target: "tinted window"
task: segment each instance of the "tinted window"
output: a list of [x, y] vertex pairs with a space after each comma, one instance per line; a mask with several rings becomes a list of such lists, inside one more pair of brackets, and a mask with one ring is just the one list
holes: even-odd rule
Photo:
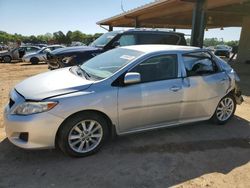
[[94, 46], [101, 47], [105, 46], [109, 42], [119, 33], [115, 31], [111, 32], [109, 32], [102, 35], [90, 44], [90, 46]]
[[176, 45], [174, 44], [179, 44], [180, 38], [179, 36], [170, 34], [140, 34], [142, 35], [138, 35], [138, 43], [141, 44], [171, 44]]
[[120, 46], [124, 46], [135, 45], [136, 44], [136, 40], [135, 35], [122, 35], [119, 40], [119, 44]]
[[141, 74], [141, 81], [144, 82], [156, 81], [169, 79], [176, 78], [178, 73], [178, 67], [177, 56], [175, 55], [161, 55], [163, 56], [159, 56], [151, 58], [141, 63], [131, 70], [130, 72], [137, 72]]
[[187, 74], [187, 76], [192, 76], [208, 74], [212, 74], [216, 72], [217, 72], [218, 69], [215, 63], [214, 63], [210, 54], [206, 52], [200, 52], [198, 53], [193, 53], [185, 54], [183, 57], [185, 67]]
[[25, 51], [26, 50], [28, 52], [33, 52], [39, 50], [37, 48], [31, 47], [26, 47]]

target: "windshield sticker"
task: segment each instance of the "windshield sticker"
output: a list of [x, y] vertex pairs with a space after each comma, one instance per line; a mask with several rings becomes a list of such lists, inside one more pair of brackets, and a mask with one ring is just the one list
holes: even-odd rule
[[132, 60], [136, 57], [135, 56], [125, 55], [123, 55], [119, 58], [128, 60]]

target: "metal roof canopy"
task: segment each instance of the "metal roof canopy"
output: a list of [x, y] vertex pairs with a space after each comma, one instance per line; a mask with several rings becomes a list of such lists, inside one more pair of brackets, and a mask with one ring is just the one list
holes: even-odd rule
[[250, 0], [159, 0], [115, 16], [96, 23], [100, 25], [109, 25], [109, 30], [113, 30], [113, 27], [139, 27], [162, 28], [185, 29], [192, 29], [191, 45], [201, 47], [203, 46], [204, 32], [205, 28], [239, 27], [242, 27], [237, 60], [243, 62], [250, 61]]
[[[107, 25], [113, 27], [130, 27], [161, 28], [192, 29], [193, 12], [195, 7], [195, 3], [198, 3], [204, 0], [159, 0], [145, 5], [104, 20], [97, 22], [98, 25]], [[250, 0], [206, 0], [204, 3], [204, 8], [206, 19], [206, 28], [233, 27], [240, 27], [242, 23], [242, 18], [245, 16], [250, 16]]]

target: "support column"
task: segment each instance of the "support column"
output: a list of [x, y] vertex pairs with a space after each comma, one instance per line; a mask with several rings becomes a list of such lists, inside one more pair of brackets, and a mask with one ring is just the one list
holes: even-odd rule
[[113, 31], [113, 26], [109, 25], [109, 31]]
[[244, 62], [250, 61], [250, 17], [245, 17], [243, 18], [242, 29], [239, 44], [237, 58], [237, 62], [246, 63]]
[[135, 28], [139, 28], [140, 26], [140, 24], [137, 17], [134, 19]]
[[192, 25], [191, 42], [191, 46], [202, 47], [203, 47], [204, 32], [206, 23], [205, 22], [205, 4], [206, 0], [196, 0], [193, 11]]

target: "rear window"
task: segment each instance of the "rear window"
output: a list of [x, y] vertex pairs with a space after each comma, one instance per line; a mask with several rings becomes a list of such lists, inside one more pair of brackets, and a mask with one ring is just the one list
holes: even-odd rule
[[168, 44], [175, 45], [180, 43], [181, 39], [181, 37], [177, 35], [167, 34], [140, 34], [142, 35], [138, 35], [138, 44]]
[[215, 63], [214, 63], [210, 54], [206, 52], [193, 52], [191, 53], [185, 54], [183, 55], [183, 59], [187, 75], [188, 76], [192, 76], [207, 75], [215, 73], [218, 71], [218, 68]]

